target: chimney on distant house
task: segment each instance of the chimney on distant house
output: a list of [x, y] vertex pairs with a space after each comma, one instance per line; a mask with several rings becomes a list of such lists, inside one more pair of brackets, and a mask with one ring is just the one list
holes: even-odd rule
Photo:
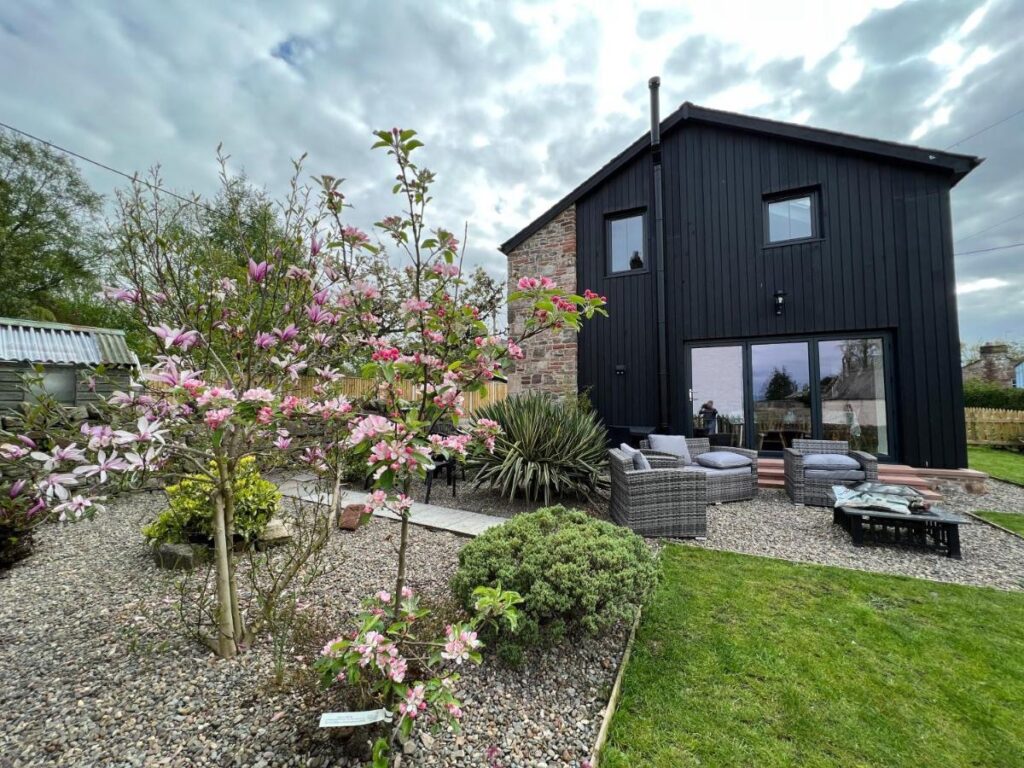
[[1015, 367], [1018, 361], [1012, 357], [1007, 343], [991, 342], [982, 345], [979, 349], [979, 359], [964, 366], [963, 373], [965, 380], [978, 380], [996, 384], [1006, 387], [1014, 387]]

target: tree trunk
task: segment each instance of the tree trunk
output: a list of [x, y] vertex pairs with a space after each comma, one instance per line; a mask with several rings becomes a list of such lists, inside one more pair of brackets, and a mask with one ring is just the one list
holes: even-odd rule
[[232, 658], [237, 654], [236, 634], [232, 604], [231, 575], [231, 555], [227, 537], [226, 514], [224, 499], [220, 487], [214, 492], [214, 534], [216, 559], [217, 607], [218, 626], [217, 651], [222, 658]]
[[233, 638], [236, 644], [245, 640], [245, 630], [240, 611], [240, 604], [237, 591], [236, 568], [236, 561], [233, 542], [235, 501], [234, 494], [234, 474], [224, 462], [218, 462], [218, 469], [224, 501], [225, 519], [225, 535], [228, 546], [228, 572], [230, 603], [234, 633]]

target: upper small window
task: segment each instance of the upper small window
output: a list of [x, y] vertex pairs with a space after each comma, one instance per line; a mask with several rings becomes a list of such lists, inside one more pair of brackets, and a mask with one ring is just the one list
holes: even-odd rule
[[766, 201], [767, 223], [767, 243], [777, 243], [794, 240], [810, 239], [816, 236], [816, 201], [813, 193], [786, 198]]
[[609, 246], [609, 273], [619, 273], [645, 269], [646, 259], [644, 244], [644, 217], [642, 213], [628, 216], [611, 219], [607, 222], [607, 234]]

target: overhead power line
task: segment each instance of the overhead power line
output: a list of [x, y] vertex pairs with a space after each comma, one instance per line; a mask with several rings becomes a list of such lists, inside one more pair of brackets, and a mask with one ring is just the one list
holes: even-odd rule
[[997, 251], [1019, 247], [1024, 246], [1024, 241], [1011, 244], [962, 252], [954, 253], [955, 256], [958, 256]]
[[970, 235], [966, 236], [955, 241], [955, 243], [960, 243], [966, 240], [987, 232], [998, 227], [1022, 217], [1024, 217], [1024, 211], [975, 232]]
[[175, 198], [186, 203], [201, 206], [214, 214], [217, 210], [199, 200], [193, 198], [189, 198], [172, 191], [141, 178], [136, 174], [129, 174], [120, 170], [44, 139], [0, 121], [0, 126], [20, 135], [56, 150], [132, 181], [140, 183], [151, 189]]
[[977, 131], [946, 147], [946, 150], [951, 149], [991, 129], [1000, 125], [1017, 116], [1024, 114], [1024, 108], [1022, 108], [1017, 111], [995, 122], [985, 126]]

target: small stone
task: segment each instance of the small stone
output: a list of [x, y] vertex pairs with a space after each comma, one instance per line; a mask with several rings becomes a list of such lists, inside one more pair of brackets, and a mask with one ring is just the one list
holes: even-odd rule
[[341, 530], [354, 531], [359, 527], [362, 518], [366, 511], [365, 505], [359, 504], [351, 504], [346, 506], [338, 512], [337, 519], [337, 525]]
[[198, 562], [193, 547], [187, 544], [162, 543], [153, 547], [154, 560], [159, 568], [170, 570], [192, 570]]
[[417, 749], [415, 741], [411, 739], [404, 743], [403, 748], [403, 752], [407, 755], [414, 755]]
[[279, 518], [272, 518], [267, 524], [259, 539], [260, 543], [268, 547], [280, 545], [284, 544], [291, 540], [292, 536], [291, 526]]
[[434, 737], [430, 733], [423, 731], [420, 735], [420, 739], [423, 745], [426, 750], [430, 750], [433, 748], [435, 741]]

